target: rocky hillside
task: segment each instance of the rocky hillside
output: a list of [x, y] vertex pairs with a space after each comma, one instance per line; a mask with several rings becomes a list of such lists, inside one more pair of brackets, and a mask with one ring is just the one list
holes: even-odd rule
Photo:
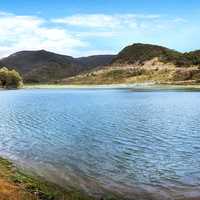
[[78, 74], [97, 67], [100, 66], [106, 65], [110, 63], [114, 56], [110, 55], [101, 55], [86, 57], [78, 58], [74, 58], [69, 56], [61, 55], [50, 52], [43, 50], [38, 51], [24, 51], [18, 52], [0, 60], [0, 66], [3, 66], [17, 70], [23, 76], [24, 82], [38, 83], [39, 82], [52, 82], [64, 78], [77, 75]]

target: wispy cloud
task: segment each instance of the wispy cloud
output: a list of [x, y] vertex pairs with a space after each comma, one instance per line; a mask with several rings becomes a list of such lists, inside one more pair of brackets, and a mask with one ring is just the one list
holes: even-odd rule
[[140, 34], [143, 39], [147, 36], [159, 34], [165, 31], [174, 30], [178, 26], [185, 23], [187, 21], [184, 19], [179, 17], [175, 18], [171, 18], [167, 16], [163, 16], [154, 14], [150, 14], [146, 15], [142, 14], [101, 14], [77, 14], [75, 15], [69, 16], [57, 19], [50, 20], [54, 23], [72, 29], [70, 30], [75, 30], [79, 37], [103, 37], [122, 36], [119, 38], [125, 37], [130, 38], [132, 34], [132, 41], [134, 41]]
[[145, 15], [125, 14], [116, 14], [112, 15], [100, 14], [77, 14], [79, 15], [75, 15], [57, 19], [53, 19], [52, 22], [57, 23], [74, 26], [78, 26], [94, 28], [119, 28], [123, 26], [128, 26], [130, 27], [135, 26], [139, 19], [140, 21], [145, 20], [154, 20], [160, 18], [160, 15]]

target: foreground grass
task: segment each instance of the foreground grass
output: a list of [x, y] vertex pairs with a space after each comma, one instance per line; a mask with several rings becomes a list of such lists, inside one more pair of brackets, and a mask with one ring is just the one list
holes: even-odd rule
[[41, 178], [37, 177], [33, 177], [26, 174], [18, 169], [9, 161], [5, 159], [0, 157], [0, 200], [66, 200], [64, 199], [71, 200], [88, 200], [93, 199], [83, 193], [76, 191], [68, 191], [56, 185], [43, 180]]

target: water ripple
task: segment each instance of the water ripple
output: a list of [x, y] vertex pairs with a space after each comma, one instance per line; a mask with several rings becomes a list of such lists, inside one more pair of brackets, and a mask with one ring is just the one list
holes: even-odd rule
[[199, 198], [200, 180], [200, 122], [200, 93], [196, 92], [133, 92], [126, 90], [23, 90], [19, 91], [8, 91], [0, 93], [0, 154], [12, 159], [43, 176], [62, 184], [80, 187], [90, 192], [100, 193], [104, 191], [112, 191], [130, 198], [134, 195], [138, 199], [183, 199], [192, 195]]

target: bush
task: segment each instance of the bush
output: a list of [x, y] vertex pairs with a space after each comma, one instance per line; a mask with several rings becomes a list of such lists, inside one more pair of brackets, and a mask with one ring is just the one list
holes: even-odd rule
[[14, 70], [9, 70], [5, 67], [0, 69], [0, 87], [5, 88], [20, 88], [23, 84], [22, 78], [21, 77], [18, 72], [17, 72]]

